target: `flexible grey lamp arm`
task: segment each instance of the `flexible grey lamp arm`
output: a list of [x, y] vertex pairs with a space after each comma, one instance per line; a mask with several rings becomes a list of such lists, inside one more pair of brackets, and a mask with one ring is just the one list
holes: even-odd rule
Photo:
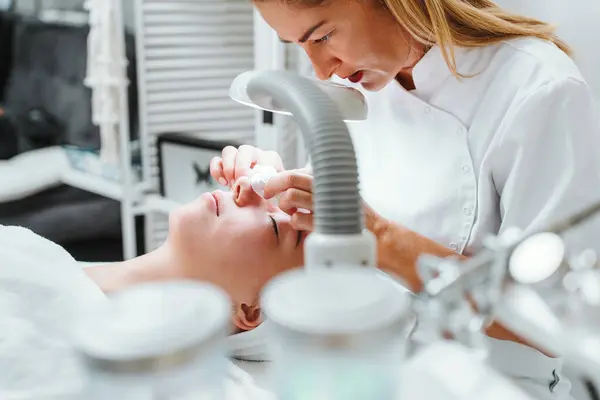
[[308, 79], [286, 71], [267, 71], [254, 77], [248, 82], [247, 91], [250, 97], [270, 96], [279, 106], [291, 112], [300, 128], [310, 156], [314, 174], [313, 193], [315, 227], [305, 244], [305, 265], [324, 264], [329, 266], [342, 264], [375, 265], [375, 241], [371, 234], [364, 230], [362, 207], [358, 184], [358, 171], [354, 148], [349, 132], [338, 107], [327, 94]]
[[251, 97], [263, 95], [269, 95], [284, 108], [292, 113], [299, 126], [310, 154], [314, 175], [315, 231], [328, 234], [359, 234], [363, 228], [363, 220], [358, 185], [358, 174], [354, 148], [346, 125], [339, 110], [326, 94], [307, 79], [284, 71], [273, 71], [257, 76], [248, 83], [248, 93]]

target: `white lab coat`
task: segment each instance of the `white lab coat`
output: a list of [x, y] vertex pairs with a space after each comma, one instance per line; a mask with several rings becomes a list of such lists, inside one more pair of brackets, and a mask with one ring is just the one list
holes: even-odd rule
[[[432, 48], [414, 68], [415, 91], [408, 92], [394, 81], [378, 93], [366, 93], [369, 105], [369, 120], [349, 125], [357, 153], [363, 198], [381, 215], [428, 237], [458, 252], [477, 251], [485, 237], [513, 226], [529, 231], [576, 211], [600, 198], [600, 127], [591, 93], [573, 62], [553, 44], [536, 39], [518, 39], [478, 49], [458, 49], [455, 54], [459, 73], [476, 76], [459, 80], [452, 76], [437, 47]], [[575, 244], [571, 243], [571, 250], [593, 245], [593, 236], [589, 237], [580, 229]], [[551, 370], [561, 367], [559, 360], [548, 359]], [[565, 391], [560, 388], [549, 395], [554, 398]], [[588, 228], [598, 232], [598, 224], [588, 224]]]

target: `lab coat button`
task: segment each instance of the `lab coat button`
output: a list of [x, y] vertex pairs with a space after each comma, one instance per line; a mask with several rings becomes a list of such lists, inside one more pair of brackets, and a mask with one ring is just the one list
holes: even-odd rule
[[471, 209], [469, 207], [465, 207], [464, 209], [463, 207], [463, 213], [466, 215], [470, 215], [471, 213]]
[[425, 115], [426, 115], [430, 114], [431, 110], [431, 107], [430, 106], [426, 106], [424, 111]]
[[452, 251], [457, 251], [458, 249], [458, 248], [457, 244], [453, 243], [450, 244], [450, 249], [454, 250]]
[[459, 135], [462, 135], [464, 133], [464, 129], [461, 127], [459, 127], [456, 132], [458, 136]]
[[470, 166], [466, 165], [463, 165], [462, 168], [463, 172], [466, 173], [470, 172]]

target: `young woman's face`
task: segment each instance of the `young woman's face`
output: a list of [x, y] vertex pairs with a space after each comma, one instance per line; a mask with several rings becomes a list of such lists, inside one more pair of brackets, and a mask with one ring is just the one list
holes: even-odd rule
[[[241, 313], [256, 303], [260, 291], [269, 280], [279, 273], [294, 267], [302, 266], [303, 260], [302, 242], [304, 234], [292, 228], [289, 216], [253, 192], [246, 178], [241, 178], [230, 192], [217, 191], [203, 194], [195, 201], [179, 209], [170, 215], [169, 243], [177, 261], [190, 277], [213, 283], [226, 290]], [[236, 324], [244, 329], [243, 322]]]
[[264, 19], [278, 34], [282, 41], [298, 43], [309, 57], [319, 79], [327, 79], [334, 75], [355, 82], [360, 82], [366, 90], [376, 91], [381, 89], [402, 72], [413, 67], [420, 57], [419, 47], [401, 27], [391, 14], [376, 0], [330, 0], [325, 5], [316, 7], [302, 7], [285, 5], [283, 1], [275, 0], [261, 0], [254, 3]]

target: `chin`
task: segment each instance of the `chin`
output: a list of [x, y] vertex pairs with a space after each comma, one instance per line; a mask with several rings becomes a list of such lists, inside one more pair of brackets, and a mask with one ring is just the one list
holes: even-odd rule
[[372, 79], [365, 79], [364, 82], [360, 82], [361, 85], [366, 91], [375, 92], [382, 90], [385, 87], [394, 79], [392, 78], [377, 76]]

